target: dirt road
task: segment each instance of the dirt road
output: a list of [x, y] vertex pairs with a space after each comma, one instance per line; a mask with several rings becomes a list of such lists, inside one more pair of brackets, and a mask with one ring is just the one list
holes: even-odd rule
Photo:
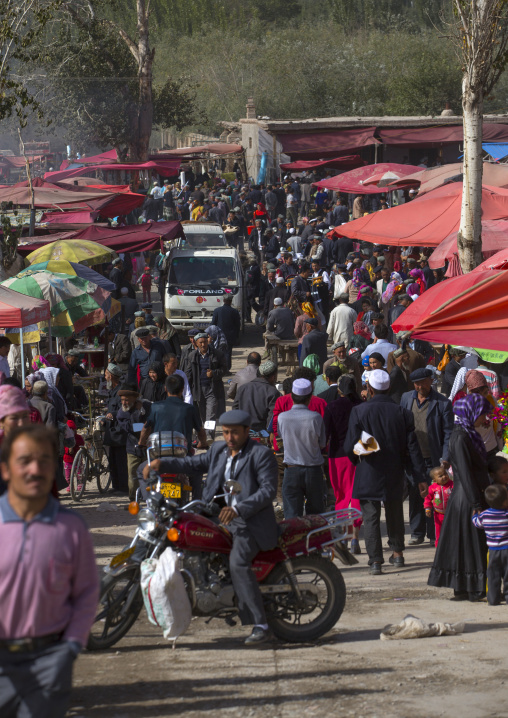
[[[109, 651], [83, 654], [76, 663], [72, 707], [68, 716], [92, 718], [116, 718], [226, 716], [285, 718], [323, 716], [354, 716], [358, 718], [427, 718], [431, 716], [497, 718], [508, 716], [507, 688], [508, 676], [508, 606], [490, 607], [485, 603], [456, 603], [449, 600], [451, 592], [427, 587], [426, 583], [434, 551], [427, 543], [406, 550], [406, 567], [398, 571], [386, 564], [383, 576], [369, 576], [366, 554], [362, 553], [358, 567], [341, 567], [347, 586], [347, 604], [341, 619], [331, 632], [316, 644], [296, 645], [275, 643], [266, 649], [246, 650], [241, 640], [249, 633], [239, 625], [231, 629], [223, 621], [194, 619], [187, 633], [178, 641], [175, 651], [164, 641], [159, 630], [142, 615], [126, 638]], [[135, 522], [125, 510], [127, 499], [115, 496], [100, 497], [91, 491], [77, 508], [93, 530], [98, 562], [104, 564], [133, 535]], [[400, 622], [409, 613], [429, 621], [466, 622], [466, 631], [462, 635], [403, 641], [380, 641], [379, 633], [386, 624]], [[246, 348], [260, 346], [260, 334], [250, 328], [242, 349], [235, 350], [233, 370], [245, 364]]]

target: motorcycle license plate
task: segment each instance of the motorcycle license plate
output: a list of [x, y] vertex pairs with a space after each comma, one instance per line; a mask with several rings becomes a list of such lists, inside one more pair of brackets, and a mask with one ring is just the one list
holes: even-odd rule
[[110, 563], [110, 567], [113, 568], [119, 565], [128, 559], [135, 551], [135, 547], [132, 547], [120, 553], [113, 558]]
[[164, 497], [168, 498], [175, 499], [181, 498], [181, 485], [178, 483], [161, 483], [161, 493]]

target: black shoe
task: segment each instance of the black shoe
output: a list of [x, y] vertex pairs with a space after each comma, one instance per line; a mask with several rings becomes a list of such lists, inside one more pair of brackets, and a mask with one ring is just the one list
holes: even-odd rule
[[463, 601], [468, 600], [468, 593], [465, 591], [458, 591], [454, 590], [454, 594], [452, 598], [449, 600], [456, 601]]
[[405, 565], [405, 561], [403, 556], [395, 556], [392, 554], [389, 558], [389, 563], [398, 568], [402, 567]]
[[373, 575], [381, 575], [382, 573], [382, 567], [381, 563], [372, 563], [370, 566], [370, 574]]
[[423, 543], [424, 542], [424, 538], [422, 537], [412, 537], [407, 544], [412, 546], [415, 545], [419, 545]]
[[256, 625], [253, 629], [251, 634], [244, 641], [245, 645], [250, 646], [256, 646], [267, 642], [272, 639], [272, 632], [268, 629], [264, 629]]

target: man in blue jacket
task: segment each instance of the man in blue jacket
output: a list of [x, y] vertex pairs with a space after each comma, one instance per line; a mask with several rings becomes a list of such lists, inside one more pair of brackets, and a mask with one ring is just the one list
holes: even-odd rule
[[237, 600], [242, 624], [255, 624], [251, 634], [245, 641], [246, 645], [257, 645], [265, 642], [271, 638], [266, 618], [262, 596], [252, 566], [252, 561], [259, 551], [274, 548], [278, 539], [278, 528], [272, 503], [276, 495], [278, 482], [278, 466], [271, 449], [249, 438], [251, 418], [247, 412], [235, 410], [223, 413], [219, 420], [222, 427], [225, 442], [214, 442], [208, 452], [180, 459], [168, 458], [153, 461], [143, 472], [147, 479], [150, 468], [157, 472], [172, 473], [208, 473], [203, 492], [203, 499], [208, 502], [216, 495], [224, 493], [225, 482], [233, 479], [239, 482], [242, 488], [240, 493], [228, 498], [228, 505], [221, 510], [219, 520], [233, 535], [233, 546], [229, 561], [230, 572]]
[[[420, 368], [412, 372], [409, 378], [414, 384], [415, 390], [404, 393], [401, 398], [400, 406], [412, 413], [414, 418], [416, 437], [425, 463], [427, 484], [431, 483], [428, 477], [429, 470], [442, 464], [445, 468], [449, 468], [449, 452], [448, 443], [454, 424], [452, 402], [432, 388], [433, 374], [432, 369]], [[408, 472], [409, 496], [409, 515], [411, 534], [410, 545], [417, 545], [423, 543], [426, 534], [432, 544], [435, 540], [435, 527], [433, 517], [426, 517], [422, 499], [418, 485], [418, 478]]]
[[[369, 373], [369, 401], [353, 408], [344, 445], [344, 452], [356, 466], [353, 494], [353, 498], [359, 499], [364, 525], [366, 547], [372, 574], [379, 575], [384, 562], [380, 526], [381, 502], [384, 506], [389, 544], [393, 551], [388, 561], [397, 568], [404, 566], [404, 532], [403, 499], [406, 463], [410, 465], [412, 474], [418, 478], [422, 491], [425, 486], [425, 467], [415, 434], [414, 418], [411, 412], [395, 404], [389, 395], [390, 379], [388, 373], [383, 370], [374, 370]], [[375, 438], [380, 450], [360, 457], [354, 453], [355, 444], [361, 439], [363, 431]]]

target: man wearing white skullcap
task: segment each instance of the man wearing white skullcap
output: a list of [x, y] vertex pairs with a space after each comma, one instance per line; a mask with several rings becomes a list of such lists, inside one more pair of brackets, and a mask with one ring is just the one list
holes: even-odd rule
[[267, 323], [267, 332], [274, 333], [280, 340], [294, 340], [294, 332], [295, 322], [293, 312], [288, 308], [283, 306], [283, 299], [280, 297], [275, 297], [273, 301], [274, 307], [268, 314]]
[[277, 430], [283, 441], [285, 470], [283, 484], [283, 497], [284, 515], [286, 519], [303, 516], [304, 505], [307, 514], [321, 513], [325, 512], [325, 486], [322, 468], [323, 462], [322, 450], [326, 447], [326, 432], [322, 417], [317, 412], [308, 410], [308, 405], [312, 396], [312, 383], [307, 379], [294, 379], [292, 386], [292, 395], [293, 405], [291, 409], [280, 414], [277, 421]]
[[[413, 414], [395, 403], [388, 394], [391, 378], [383, 369], [370, 371], [368, 389], [369, 401], [354, 407], [350, 415], [348, 431], [344, 443], [344, 452], [356, 466], [353, 494], [353, 498], [359, 499], [363, 518], [365, 541], [371, 572], [375, 576], [382, 573], [381, 567], [384, 561], [380, 527], [381, 503], [384, 505], [389, 544], [393, 552], [388, 562], [398, 569], [404, 566], [404, 527], [403, 504], [406, 456], [409, 452], [412, 474], [419, 483], [425, 480], [426, 470], [423, 458], [416, 438]], [[358, 441], [365, 441], [364, 432], [376, 440], [379, 450], [362, 456], [360, 461], [354, 449]]]

